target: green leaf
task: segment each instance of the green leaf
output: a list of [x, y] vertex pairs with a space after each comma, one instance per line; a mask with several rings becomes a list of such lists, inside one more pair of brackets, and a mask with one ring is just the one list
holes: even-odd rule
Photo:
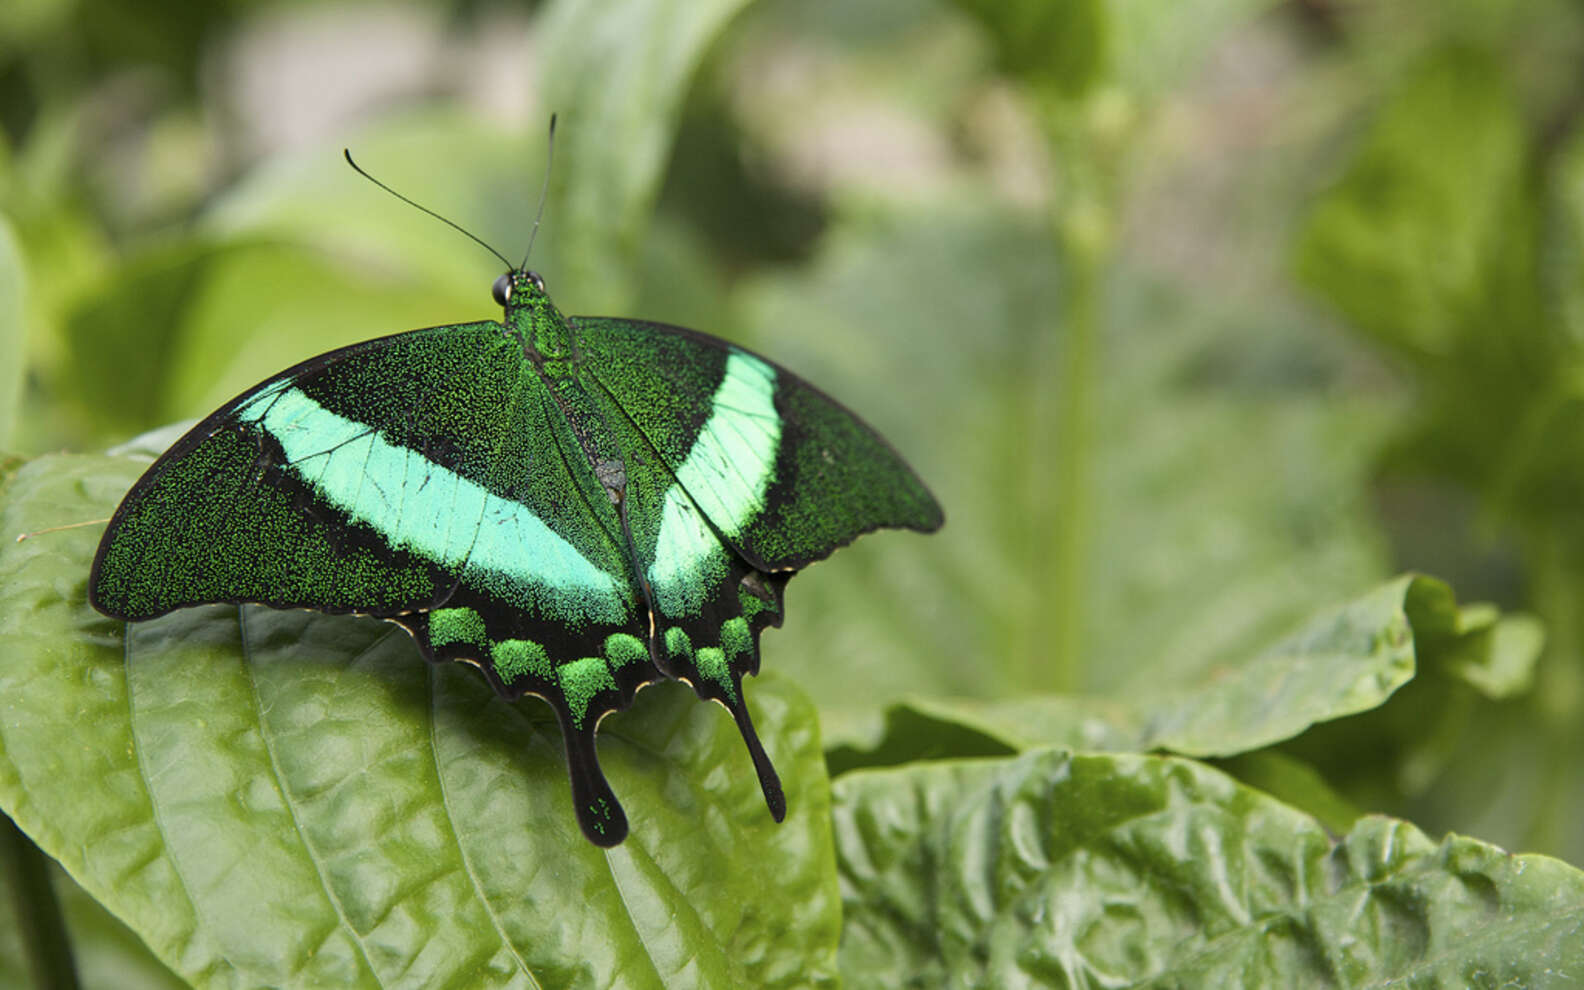
[[0, 802], [30, 836], [148, 944], [165, 964], [197, 985], [472, 986], [804, 986], [831, 982], [839, 916], [829, 829], [829, 804], [813, 710], [793, 687], [772, 677], [752, 686], [756, 722], [789, 787], [789, 817], [780, 827], [770, 820], [731, 720], [680, 685], [655, 686], [601, 728], [601, 757], [613, 786], [626, 800], [634, 830], [625, 844], [605, 852], [583, 839], [572, 812], [558, 732], [547, 707], [501, 702], [474, 673], [456, 665], [428, 666], [399, 629], [360, 618], [220, 606], [186, 610], [127, 627], [97, 615], [83, 601], [95, 528], [63, 530], [15, 542], [8, 535], [105, 515], [144, 464], [131, 458], [54, 456], [27, 464], [9, 481], [0, 518], [0, 634], [9, 655], [0, 670]]
[[[1537, 310], [1532, 273], [1532, 207], [1526, 187], [1526, 143], [1520, 111], [1502, 67], [1479, 51], [1457, 47], [1441, 49], [1417, 64], [1383, 106], [1344, 176], [1316, 205], [1300, 240], [1297, 261], [1301, 278], [1373, 339], [1419, 361], [1442, 359], [1467, 347], [1503, 360], [1484, 370], [1486, 375], [1512, 361], [1514, 343], [1533, 334]], [[1494, 325], [1512, 333], [1491, 334]]]
[[1329, 831], [1339, 834], [1349, 831], [1365, 812], [1332, 787], [1313, 766], [1277, 749], [1265, 749], [1214, 761], [1212, 765], [1228, 773], [1245, 785], [1261, 791], [1314, 817]]
[[1069, 98], [1082, 96], [1095, 87], [1111, 80], [1145, 95], [1159, 94], [1188, 71], [1237, 24], [1274, 5], [1276, 0], [1180, 0], [1166, 6], [1152, 0], [957, 0], [957, 5], [975, 16], [989, 32], [998, 66], [1009, 75]]
[[70, 937], [82, 987], [86, 990], [186, 990], [190, 985], [157, 959], [137, 935], [96, 901], [63, 871], [57, 869], [55, 879], [67, 916]]
[[1298, 736], [1312, 725], [1377, 708], [1415, 675], [1418, 662], [1446, 668], [1500, 690], [1515, 688], [1538, 654], [1539, 634], [1531, 619], [1510, 625], [1496, 621], [1493, 609], [1483, 606], [1460, 610], [1448, 586], [1434, 579], [1407, 574], [1343, 605], [1325, 610], [1258, 652], [1182, 671], [1182, 680], [1105, 697], [1038, 696], [977, 702], [969, 699], [911, 698], [887, 711], [885, 730], [877, 736], [851, 738], [833, 749], [829, 765], [837, 773], [859, 766], [895, 764], [910, 759], [993, 754], [1052, 744], [1087, 750], [1147, 751], [1159, 749], [1195, 756], [1227, 756], [1248, 752]]
[[1528, 693], [1534, 684], [1536, 666], [1545, 644], [1545, 629], [1539, 618], [1529, 615], [1510, 615], [1492, 619], [1477, 626], [1469, 627], [1457, 644], [1450, 646], [1442, 662], [1444, 674], [1466, 682], [1488, 698], [1498, 700], [1515, 697]]
[[1069, 3], [1046, 0], [958, 0], [958, 5], [976, 16], [991, 35], [998, 65], [1006, 73], [1031, 83], [1049, 86], [1065, 97], [1079, 96], [1102, 77], [1108, 65], [1110, 19], [1106, 0], [1073, 0]]
[[945, 762], [854, 773], [834, 784], [836, 830], [846, 923], [841, 952], [842, 972], [857, 985], [899, 987], [971, 986], [1088, 987], [1395, 985], [1569, 987], [1584, 967], [1584, 872], [1537, 854], [1520, 856], [1456, 835], [1436, 844], [1406, 822], [1368, 817], [1337, 841], [1309, 817], [1192, 760], [1134, 755], [1076, 755], [1042, 749], [1015, 759]]
[[208, 267], [224, 250], [202, 240], [182, 238], [148, 247], [128, 257], [92, 294], [88, 294], [63, 320], [64, 337], [71, 354], [75, 393], [90, 400], [83, 403], [85, 410], [106, 427], [114, 423], [140, 430], [159, 422], [160, 384], [171, 360], [181, 353], [183, 316]]
[[25, 278], [20, 250], [11, 226], [4, 216], [0, 216], [0, 451], [12, 449], [21, 399], [23, 374], [26, 363]]
[[546, 55], [541, 75], [545, 106], [560, 115], [554, 201], [549, 207], [565, 278], [557, 297], [566, 312], [621, 313], [632, 296], [628, 277], [641, 244], [682, 110], [682, 101], [695, 70], [726, 23], [750, 2], [743, 0], [551, 0], [542, 16], [540, 44]]

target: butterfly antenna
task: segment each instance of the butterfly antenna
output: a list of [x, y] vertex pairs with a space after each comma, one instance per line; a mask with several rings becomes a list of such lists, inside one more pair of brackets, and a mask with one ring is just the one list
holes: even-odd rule
[[499, 252], [483, 240], [453, 221], [401, 194], [371, 175], [354, 161], [348, 149], [344, 149], [344, 155], [349, 165], [360, 175], [391, 195], [426, 214], [439, 220], [463, 234], [489, 251], [510, 269], [510, 262]]
[[541, 195], [535, 219], [531, 229], [528, 245], [523, 261], [518, 270], [525, 270], [544, 211], [549, 187], [553, 157], [554, 140], [557, 115], [552, 113], [549, 124], [549, 132], [547, 142], [547, 162]]

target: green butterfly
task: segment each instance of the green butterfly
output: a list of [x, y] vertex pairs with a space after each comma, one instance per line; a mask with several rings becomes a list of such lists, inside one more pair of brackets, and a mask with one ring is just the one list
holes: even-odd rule
[[598, 766], [593, 738], [602, 716], [629, 706], [639, 686], [664, 678], [680, 679], [729, 710], [743, 736], [773, 818], [786, 814], [782, 786], [750, 722], [741, 679], [759, 670], [758, 634], [782, 621], [784, 587], [793, 573], [867, 531], [886, 526], [931, 531], [943, 524], [941, 508], [900, 456], [858, 417], [792, 373], [742, 348], [691, 330], [636, 320], [563, 316], [538, 275], [518, 265], [494, 283], [505, 319], [434, 327], [387, 336], [320, 355], [265, 380], [204, 419], [156, 461], [126, 496], [108, 525], [91, 569], [89, 601], [107, 616], [136, 622], [202, 603], [248, 603], [375, 616], [407, 628], [428, 660], [472, 663], [505, 699], [535, 694], [553, 706], [562, 728], [577, 817], [590, 841], [608, 847], [624, 840], [628, 820]]

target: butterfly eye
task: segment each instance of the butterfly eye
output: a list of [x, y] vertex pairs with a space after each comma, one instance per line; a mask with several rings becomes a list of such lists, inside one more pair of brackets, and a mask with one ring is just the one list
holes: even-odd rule
[[492, 287], [492, 294], [495, 301], [502, 306], [506, 306], [511, 296], [512, 284], [510, 273], [505, 273], [496, 279]]
[[537, 272], [526, 272], [527, 276], [538, 291], [542, 292], [546, 291], [545, 283], [542, 277]]

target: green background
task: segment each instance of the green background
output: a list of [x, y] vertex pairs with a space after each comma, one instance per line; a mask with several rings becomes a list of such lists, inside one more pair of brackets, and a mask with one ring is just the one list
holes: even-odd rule
[[[1103, 985], [1112, 980], [1360, 983], [1410, 973], [1459, 985], [1489, 971], [1534, 986], [1583, 959], [1584, 769], [1584, 9], [1566, 0], [1176, 0], [625, 0], [343, 5], [15, 0], [0, 6], [0, 507], [0, 803], [47, 854], [86, 986], [150, 986], [341, 982], [400, 987], [498, 973], [500, 985], [1009, 985]], [[908, 458], [946, 507], [941, 533], [871, 535], [790, 584], [787, 627], [764, 637], [766, 678], [748, 686], [795, 809], [780, 831], [755, 817], [751, 774], [718, 710], [647, 691], [600, 748], [635, 825], [631, 863], [586, 861], [562, 801], [559, 755], [542, 741], [543, 713], [492, 704], [463, 671], [430, 672], [376, 623], [294, 617], [316, 657], [293, 654], [269, 614], [210, 609], [132, 634], [83, 610], [80, 589], [99, 529], [13, 535], [103, 517], [170, 433], [127, 454], [99, 453], [148, 430], [197, 417], [289, 363], [379, 333], [496, 316], [487, 252], [353, 175], [341, 154], [515, 258], [525, 249], [545, 165], [545, 123], [560, 113], [548, 208], [531, 259], [564, 312], [673, 321], [740, 342], [796, 370], [869, 419]], [[303, 837], [263, 900], [322, 899], [326, 928], [243, 924], [238, 892], [196, 895], [191, 871], [243, 869], [280, 808]], [[430, 819], [453, 837], [461, 935], [421, 876], [427, 837], [380, 868], [329, 855]], [[342, 805], [321, 805], [313, 753], [346, 773], [414, 745], [433, 749], [432, 781], [395, 764]], [[476, 784], [487, 766], [536, 830], [521, 859], [498, 855], [513, 834], [446, 795]], [[19, 866], [0, 914], [0, 976], [25, 979], [37, 887]], [[1260, 880], [1171, 842], [1174, 828], [1214, 836], [1249, 862], [1292, 861]], [[105, 851], [128, 822], [161, 826], [146, 853]], [[637, 875], [667, 878], [646, 910], [613, 894]], [[610, 934], [575, 945], [550, 935], [569, 916]], [[543, 877], [524, 865], [564, 859], [587, 875]], [[973, 889], [962, 870], [994, 862], [994, 891]], [[418, 965], [429, 940], [457, 970]], [[457, 736], [415, 730], [449, 711]], [[275, 797], [241, 801], [262, 773]], [[1360, 889], [1384, 913], [1344, 909]], [[1273, 917], [1301, 933], [1285, 953]], [[678, 902], [711, 906], [679, 922]]]

